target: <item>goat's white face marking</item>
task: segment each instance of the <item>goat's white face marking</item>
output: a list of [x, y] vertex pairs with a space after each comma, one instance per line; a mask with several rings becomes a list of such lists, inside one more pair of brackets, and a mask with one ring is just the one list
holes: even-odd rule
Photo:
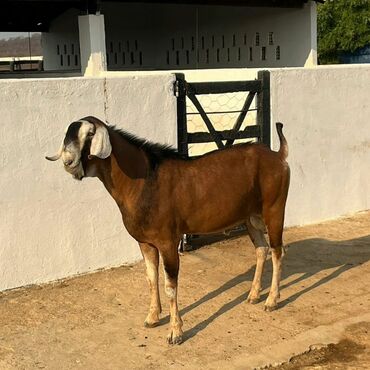
[[78, 140], [80, 144], [80, 150], [82, 150], [85, 143], [86, 139], [89, 134], [94, 134], [95, 132], [95, 128], [93, 124], [89, 122], [85, 121], [79, 121], [82, 123], [78, 132]]
[[67, 129], [62, 152], [61, 157], [67, 172], [72, 174], [75, 179], [81, 180], [85, 176], [85, 172], [81, 162], [81, 153], [86, 141], [87, 135], [93, 135], [95, 131], [95, 127], [92, 123], [85, 121], [78, 121], [71, 124]]

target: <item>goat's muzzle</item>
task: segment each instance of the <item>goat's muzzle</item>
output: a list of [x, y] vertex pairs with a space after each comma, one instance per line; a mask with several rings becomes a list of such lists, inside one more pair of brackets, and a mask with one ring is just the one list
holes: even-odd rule
[[66, 159], [63, 161], [64, 165], [64, 169], [73, 176], [74, 179], [81, 180], [84, 176], [85, 175], [84, 170], [80, 159], [79, 161], [78, 159], [77, 163], [71, 159]]

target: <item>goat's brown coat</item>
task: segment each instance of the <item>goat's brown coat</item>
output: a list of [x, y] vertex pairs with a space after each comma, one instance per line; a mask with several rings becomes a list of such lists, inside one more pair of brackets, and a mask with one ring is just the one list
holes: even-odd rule
[[[257, 249], [257, 259], [256, 272], [248, 300], [253, 303], [258, 300], [261, 287], [261, 277], [268, 246], [263, 234], [264, 224], [268, 231], [274, 267], [273, 279], [270, 294], [265, 305], [268, 310], [275, 309], [279, 295], [284, 213], [289, 184], [289, 168], [285, 160], [287, 153], [287, 144], [279, 126], [278, 131], [281, 143], [280, 152], [274, 152], [262, 144], [242, 144], [222, 150], [213, 152], [196, 159], [185, 160], [178, 158], [166, 158], [153, 169], [146, 151], [135, 145], [115, 130], [107, 127], [112, 148], [112, 154], [106, 159], [93, 158], [89, 160], [82, 155], [81, 159], [86, 173], [91, 172], [100, 179], [117, 204], [121, 212], [124, 225], [130, 234], [139, 242], [146, 264], [151, 293], [151, 306], [146, 322], [146, 326], [155, 326], [159, 321], [159, 314], [161, 310], [158, 287], [158, 274], [159, 252], [163, 259], [166, 281], [166, 292], [170, 299], [171, 323], [171, 331], [168, 338], [169, 343], [180, 343], [182, 339], [182, 323], [177, 306], [177, 280], [179, 267], [178, 244], [183, 234], [202, 234], [223, 230], [245, 222], [251, 237]], [[81, 120], [95, 124], [105, 125], [95, 117], [88, 117]]]

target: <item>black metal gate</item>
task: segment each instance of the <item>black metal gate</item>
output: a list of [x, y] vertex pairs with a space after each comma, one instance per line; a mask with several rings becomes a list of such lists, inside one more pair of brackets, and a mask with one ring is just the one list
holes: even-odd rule
[[[190, 83], [185, 80], [184, 74], [176, 74], [175, 91], [177, 99], [178, 139], [178, 151], [185, 157], [189, 157], [189, 145], [203, 143], [215, 143], [218, 149], [233, 145], [236, 140], [247, 139], [256, 140], [270, 146], [270, 76], [269, 71], [259, 71], [257, 79], [245, 81], [205, 82]], [[199, 96], [206, 95], [227, 94], [245, 92], [244, 102], [241, 108], [232, 108], [217, 110], [212, 109], [208, 111], [202, 106]], [[232, 114], [237, 116], [232, 127], [228, 129], [216, 130], [212, 117], [214, 117], [221, 114]], [[188, 127], [188, 120], [191, 115], [196, 115], [200, 116], [207, 130], [189, 132]], [[256, 111], [256, 117], [255, 124], [246, 126], [241, 128], [248, 112]], [[183, 249], [190, 249], [195, 239], [199, 239], [200, 236], [186, 235], [182, 244]], [[187, 112], [187, 98], [192, 104], [194, 112]], [[242, 226], [227, 233], [232, 235], [244, 230]], [[217, 234], [216, 239], [223, 239], [224, 237]], [[206, 242], [214, 239], [208, 236]], [[251, 106], [253, 101], [255, 101], [254, 107]]]

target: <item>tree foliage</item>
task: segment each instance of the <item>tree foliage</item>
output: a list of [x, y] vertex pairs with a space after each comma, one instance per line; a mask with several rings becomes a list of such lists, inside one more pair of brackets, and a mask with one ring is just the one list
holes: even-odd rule
[[327, 0], [325, 3], [318, 6], [318, 51], [320, 63], [337, 62], [339, 55], [345, 52], [353, 52], [358, 49], [370, 44], [370, 0]]

